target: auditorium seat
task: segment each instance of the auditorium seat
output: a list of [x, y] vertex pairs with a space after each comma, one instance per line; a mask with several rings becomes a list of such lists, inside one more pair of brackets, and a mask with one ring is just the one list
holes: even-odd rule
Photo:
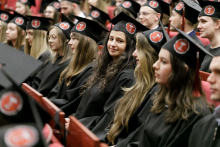
[[200, 79], [203, 81], [207, 81], [207, 79], [209, 76], [211, 74], [203, 71], [199, 71]]

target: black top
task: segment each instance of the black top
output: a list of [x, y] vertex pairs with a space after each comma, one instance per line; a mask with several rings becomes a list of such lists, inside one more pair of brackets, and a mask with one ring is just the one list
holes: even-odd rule
[[[205, 56], [200, 68], [201, 71], [212, 73], [211, 72], [209, 69], [209, 66], [212, 60], [212, 57], [211, 57], [207, 55]], [[212, 49], [211, 50], [210, 45], [208, 45], [204, 47], [209, 51], [209, 52], [215, 56], [219, 56], [220, 54], [220, 47], [219, 47]]]
[[31, 86], [39, 92], [44, 96], [47, 97], [49, 93], [54, 87], [58, 81], [60, 76], [60, 74], [68, 65], [70, 61], [70, 59], [60, 64], [59, 64], [62, 59], [62, 56], [59, 56], [56, 61], [52, 64], [52, 62], [48, 62], [46, 66], [35, 76], [33, 81], [32, 82]]
[[53, 103], [59, 107], [61, 107], [72, 101], [76, 100], [80, 95], [80, 91], [82, 86], [87, 82], [88, 77], [92, 74], [93, 70], [93, 64], [92, 64], [90, 65], [89, 65], [79, 74], [73, 77], [72, 77], [70, 85], [67, 87], [65, 80], [65, 78], [62, 82], [61, 85], [57, 84], [56, 87], [53, 88], [49, 94], [48, 97]]
[[20, 51], [24, 52], [24, 45], [21, 45], [19, 49]]

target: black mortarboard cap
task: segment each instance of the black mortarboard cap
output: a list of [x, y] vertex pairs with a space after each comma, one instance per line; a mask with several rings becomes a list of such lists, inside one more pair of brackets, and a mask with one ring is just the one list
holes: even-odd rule
[[37, 6], [35, 4], [35, 0], [18, 0], [18, 2], [20, 2], [24, 4], [29, 6], [30, 8], [33, 4], [33, 6]]
[[220, 2], [216, 1], [207, 1], [203, 0], [201, 1], [202, 0], [199, 1], [201, 8], [202, 6], [202, 9], [199, 15], [199, 17], [202, 16], [207, 16], [216, 18], [220, 19]]
[[50, 6], [54, 7], [57, 11], [60, 11], [60, 3], [57, 1], [53, 1], [55, 2], [51, 2], [48, 6]]
[[47, 31], [50, 26], [50, 21], [53, 21], [53, 19], [44, 17], [31, 16], [27, 15], [25, 16], [29, 18], [29, 20], [27, 24], [26, 30], [30, 29], [43, 30]]
[[62, 1], [67, 1], [75, 3], [80, 4], [81, 0], [64, 0]]
[[[30, 75], [34, 74], [43, 64], [41, 61], [37, 60], [22, 52], [18, 50], [15, 50], [13, 47], [0, 43], [0, 64], [4, 63], [7, 66], [3, 67], [7, 73], [11, 76], [16, 83], [16, 84], [21, 85], [24, 81], [28, 79]], [[11, 85], [10, 84], [10, 83], [0, 71], [0, 87], [6, 88]]]
[[95, 7], [91, 5], [92, 9], [89, 15], [87, 16], [90, 16], [95, 20], [101, 23], [101, 24], [105, 25], [107, 20], [110, 20], [110, 18], [108, 14]]
[[132, 0], [127, 0], [125, 1], [118, 6], [122, 7], [132, 14], [135, 18], [137, 18], [137, 14], [139, 11], [141, 6], [140, 5], [140, 4]]
[[183, 1], [180, 2], [175, 6], [173, 10], [180, 14], [182, 17], [183, 13], [184, 5]]
[[14, 18], [14, 15], [8, 12], [4, 11], [0, 9], [0, 19], [5, 22], [8, 23]]
[[56, 26], [62, 30], [62, 31], [69, 40], [70, 38], [70, 32], [73, 27], [74, 27], [74, 23], [70, 20], [63, 14], [60, 15], [62, 15], [61, 18], [61, 23], [58, 23], [53, 26]]
[[71, 32], [74, 32], [79, 33], [86, 36], [91, 38], [95, 40], [96, 42], [100, 41], [102, 32], [104, 31], [108, 32], [108, 30], [103, 27], [98, 23], [92, 20], [91, 20], [84, 18], [72, 15], [74, 17], [78, 20], [77, 24], [72, 28]]
[[27, 23], [29, 19], [26, 17], [14, 11], [14, 17], [10, 22], [10, 23], [14, 23], [18, 26], [24, 30], [26, 30]]
[[123, 12], [121, 12], [121, 13], [117, 15], [117, 16], [110, 20], [111, 23], [115, 25], [114, 26], [112, 29], [113, 30], [124, 32], [127, 35], [133, 40], [135, 41], [135, 34], [138, 32], [149, 30], [149, 29], [140, 23]]
[[149, 0], [151, 1], [147, 1], [143, 6], [148, 6], [153, 9], [157, 12], [161, 14], [162, 17], [163, 14], [164, 13], [169, 16], [170, 16], [170, 12], [169, 5], [168, 3], [163, 1], [164, 0]]

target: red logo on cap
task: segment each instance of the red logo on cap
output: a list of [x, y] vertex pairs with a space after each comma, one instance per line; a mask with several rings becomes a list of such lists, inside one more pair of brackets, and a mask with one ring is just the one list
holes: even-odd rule
[[25, 3], [29, 0], [19, 0], [23, 3]]
[[160, 4], [156, 1], [150, 1], [149, 5], [153, 8], [157, 8], [159, 5]]
[[163, 38], [163, 34], [162, 33], [158, 31], [155, 31], [151, 33], [150, 36], [150, 40], [155, 43], [160, 42]]
[[40, 26], [41, 22], [41, 21], [37, 19], [33, 19], [35, 20], [32, 20], [31, 25], [32, 23], [32, 27], [37, 28]]
[[82, 31], [86, 28], [86, 24], [83, 22], [81, 22], [77, 24], [76, 28], [78, 31]]
[[59, 2], [55, 2], [54, 5], [55, 8], [58, 9], [60, 8], [60, 3]]
[[213, 6], [209, 5], [210, 6], [206, 6], [205, 10], [204, 8], [204, 13], [208, 15], [210, 15], [214, 14], [215, 10], [215, 8]]
[[8, 14], [4, 13], [1, 14], [1, 19], [4, 21], [8, 20], [9, 17]]
[[127, 23], [126, 26], [126, 30], [131, 34], [133, 34], [136, 30], [136, 26], [132, 23]]
[[121, 5], [126, 8], [132, 7], [130, 6], [132, 5], [130, 1], [126, 1]]
[[188, 41], [185, 39], [180, 39], [176, 41], [174, 45], [174, 48], [177, 53], [182, 54], [186, 53], [189, 49], [190, 45]]
[[37, 132], [36, 128], [29, 126], [22, 125], [18, 126], [11, 128], [7, 130], [4, 136], [4, 139], [5, 143], [7, 146], [20, 147], [34, 146], [38, 142], [39, 138], [38, 132]]
[[67, 23], [62, 23], [59, 25], [61, 29], [65, 30], [69, 29], [70, 25]]
[[182, 10], [184, 6], [184, 4], [185, 3], [181, 2], [180, 3], [176, 5], [175, 9], [179, 11], [180, 10]]
[[17, 19], [16, 17], [15, 23], [18, 25], [22, 25], [24, 22], [23, 18], [19, 17]]
[[21, 97], [18, 93], [14, 92], [8, 92], [4, 94], [3, 94], [0, 101], [0, 111], [6, 115], [14, 115], [18, 113], [21, 109], [23, 105], [23, 102]]
[[171, 3], [171, 0], [165, 0], [163, 1], [169, 4]]
[[100, 14], [100, 12], [96, 10], [94, 10], [91, 15], [93, 18], [98, 18]]

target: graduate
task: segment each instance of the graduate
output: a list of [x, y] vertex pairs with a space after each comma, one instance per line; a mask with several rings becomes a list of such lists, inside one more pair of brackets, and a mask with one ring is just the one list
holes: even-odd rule
[[50, 26], [50, 21], [53, 19], [42, 17], [30, 16], [26, 16], [30, 19], [29, 20], [27, 24], [26, 31], [27, 35], [26, 36], [25, 48], [24, 52], [27, 54], [28, 54], [34, 58], [39, 60], [45, 63], [50, 57], [51, 56], [51, 52], [48, 48], [47, 45], [46, 41], [47, 43], [46, 37], [47, 39], [47, 31]]
[[8, 28], [6, 32], [7, 40], [7, 44], [23, 52], [24, 52], [24, 46], [26, 33], [25, 32], [27, 24], [28, 18], [16, 12], [14, 12], [14, 17], [8, 24]]
[[18, 0], [16, 3], [16, 7], [15, 11], [20, 14], [25, 16], [26, 15], [32, 15], [31, 8], [30, 10], [31, 6], [35, 6], [35, 0]]
[[[208, 38], [210, 42], [210, 46], [206, 46], [206, 49], [211, 52], [214, 56], [219, 56], [220, 54], [220, 14], [220, 3], [215, 1], [199, 1], [202, 8], [198, 18], [199, 21], [198, 28], [200, 32], [200, 36], [203, 38]], [[205, 57], [202, 63], [200, 70], [206, 72], [210, 72], [209, 67], [210, 64], [212, 59], [208, 56], [205, 56]]]
[[7, 41], [6, 32], [7, 28], [7, 24], [14, 18], [14, 15], [8, 12], [1, 10], [0, 11], [0, 42], [2, 43], [6, 43]]
[[55, 86], [59, 80], [60, 75], [63, 70], [69, 65], [70, 59], [72, 56], [72, 51], [69, 45], [68, 44], [70, 38], [70, 34], [69, 33], [71, 29], [74, 25], [67, 20], [64, 20], [66, 21], [54, 25], [49, 28], [47, 32], [47, 43], [50, 48], [54, 54], [51, 55], [50, 60], [45, 66], [34, 78], [30, 85], [39, 92], [46, 97], [47, 97], [49, 93]]
[[162, 0], [154, 0], [146, 2], [143, 6], [142, 5], [138, 14], [138, 18], [140, 19], [141, 24], [142, 24], [148, 28], [151, 29], [155, 29], [159, 27], [159, 22], [158, 18], [162, 20], [163, 14], [170, 16], [169, 4], [165, 2]]
[[[71, 29], [70, 38], [69, 44], [72, 50], [73, 54], [70, 63], [62, 72], [59, 79], [59, 83], [57, 85], [50, 93], [48, 97], [53, 103], [59, 107], [61, 107], [67, 104], [72, 101], [77, 100], [77, 99], [80, 95], [80, 91], [82, 87], [87, 81], [88, 77], [92, 75], [93, 71], [93, 62], [97, 57], [98, 59], [98, 46], [96, 42], [100, 40], [100, 37], [103, 30], [105, 30], [103, 27], [96, 22], [87, 19], [74, 16], [75, 17], [79, 20], [77, 24]], [[85, 24], [85, 28], [82, 30], [79, 29], [81, 24]]]
[[[198, 122], [197, 122], [193, 128], [192, 132], [190, 136], [189, 145], [189, 147], [219, 147], [220, 145], [220, 136], [219, 132], [220, 128], [219, 129], [220, 123], [220, 106], [219, 106], [215, 109], [214, 113], [207, 116], [202, 119]], [[210, 84], [211, 96], [210, 98], [214, 101], [220, 101], [220, 91], [219, 87], [220, 83], [220, 73], [219, 75], [220, 67], [219, 69], [220, 56], [217, 56], [213, 58], [211, 63], [210, 66], [211, 73], [207, 80]]]
[[53, 21], [51, 21], [51, 25], [53, 25], [59, 23], [59, 21], [60, 17], [59, 19], [60, 14], [59, 16], [60, 8], [60, 3], [56, 1], [51, 3], [46, 7], [46, 9], [44, 11], [44, 17], [53, 19]]
[[[190, 36], [195, 40], [201, 45], [203, 45], [203, 44], [199, 38], [197, 36], [194, 30], [194, 26], [198, 21], [198, 16], [200, 12], [203, 9], [196, 3], [188, 0], [184, 0], [182, 1], [176, 5], [172, 12], [172, 16], [170, 18], [171, 25], [179, 29], [183, 26], [183, 31]], [[170, 30], [175, 31], [175, 29], [172, 26]], [[184, 16], [183, 18], [183, 14], [184, 12]], [[184, 11], [185, 9], [185, 13]]]

